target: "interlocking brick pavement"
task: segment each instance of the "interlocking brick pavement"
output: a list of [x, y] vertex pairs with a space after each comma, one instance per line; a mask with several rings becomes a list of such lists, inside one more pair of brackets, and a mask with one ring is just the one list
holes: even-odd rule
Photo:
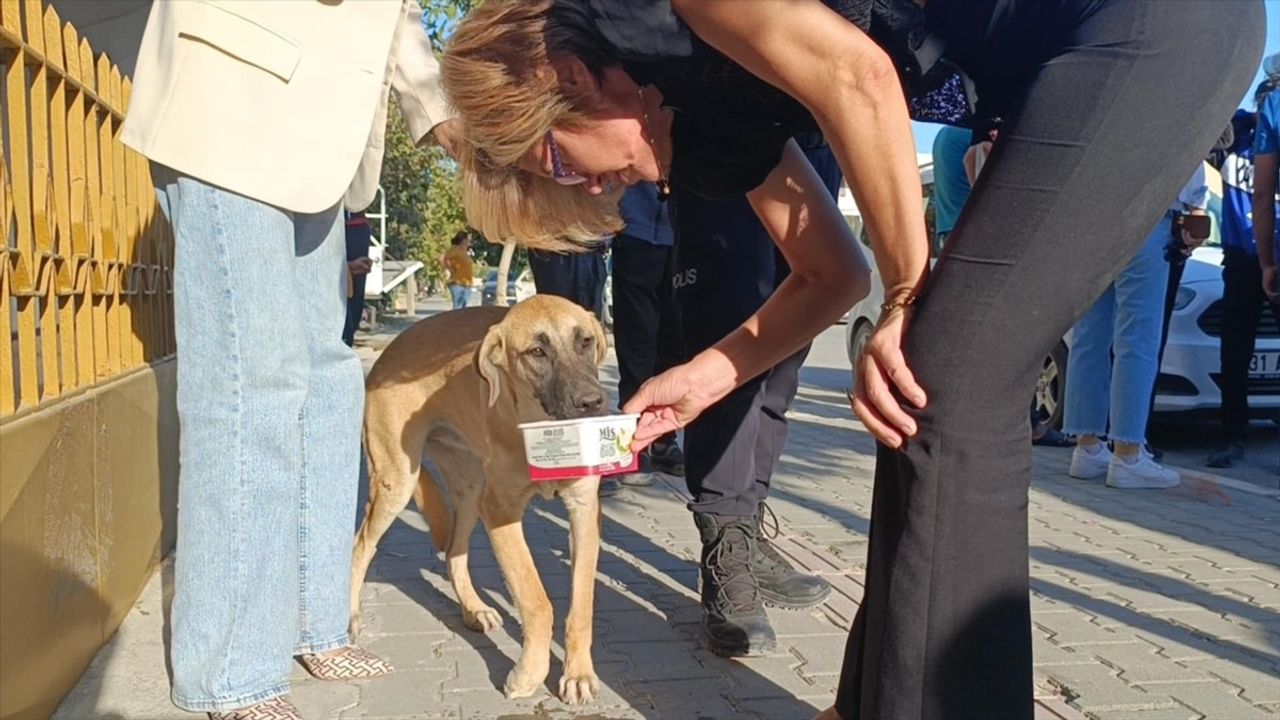
[[[533, 502], [524, 529], [557, 614], [555, 654], [546, 692], [529, 700], [507, 701], [499, 690], [519, 651], [519, 626], [485, 536], [476, 532], [471, 559], [476, 586], [504, 618], [503, 628], [483, 636], [464, 628], [440, 557], [432, 551], [420, 516], [408, 510], [384, 539], [365, 586], [363, 644], [398, 667], [396, 675], [365, 682], [321, 683], [295, 671], [293, 698], [309, 719], [380, 718], [542, 720], [719, 719], [804, 720], [831, 702], [849, 623], [861, 597], [873, 467], [872, 442], [850, 417], [842, 389], [848, 381], [840, 328], [820, 336], [802, 377], [788, 445], [770, 498], [783, 530], [777, 545], [793, 562], [825, 576], [836, 589], [826, 605], [806, 612], [770, 611], [780, 639], [777, 652], [761, 658], [725, 661], [697, 647], [696, 532], [684, 504], [682, 483], [662, 476], [650, 487], [628, 488], [604, 501], [604, 533], [598, 581], [594, 652], [602, 695], [587, 708], [569, 708], [555, 699], [569, 580], [564, 513], [557, 502]], [[1229, 720], [1280, 716], [1280, 507], [1275, 496], [1217, 482], [1205, 473], [1189, 474], [1183, 487], [1172, 491], [1119, 491], [1066, 477], [1069, 451], [1037, 448], [1030, 495], [1032, 595], [1037, 679], [1037, 717], [1041, 720]], [[158, 574], [121, 629], [60, 708], [57, 718], [192, 718], [168, 704], [164, 660], [164, 591], [172, 587], [167, 575]]]

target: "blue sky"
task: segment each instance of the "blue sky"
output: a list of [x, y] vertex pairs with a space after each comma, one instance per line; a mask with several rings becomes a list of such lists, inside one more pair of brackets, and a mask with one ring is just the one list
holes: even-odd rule
[[[1267, 31], [1264, 58], [1280, 51], [1280, 0], [1266, 0], [1265, 4], [1267, 13]], [[925, 123], [913, 123], [917, 152], [926, 153], [931, 152], [932, 143], [939, 126]], [[1247, 91], [1247, 97], [1242, 99], [1240, 106], [1253, 111], [1252, 94], [1254, 89], [1261, 80], [1263, 76], [1260, 64], [1256, 71], [1254, 80], [1250, 85]]]

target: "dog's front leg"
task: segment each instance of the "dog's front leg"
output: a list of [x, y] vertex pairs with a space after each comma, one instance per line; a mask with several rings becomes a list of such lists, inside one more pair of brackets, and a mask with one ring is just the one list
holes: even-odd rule
[[559, 695], [565, 703], [580, 704], [592, 701], [599, 691], [599, 682], [595, 673], [591, 652], [593, 629], [594, 593], [600, 543], [600, 508], [598, 496], [599, 476], [581, 478], [559, 490], [569, 518], [572, 568], [571, 603], [566, 623], [565, 654], [565, 670], [559, 684]]
[[551, 605], [541, 581], [524, 537], [521, 519], [528, 496], [505, 496], [489, 492], [487, 487], [482, 503], [482, 516], [497, 560], [520, 615], [523, 637], [520, 659], [506, 679], [503, 690], [509, 699], [532, 696], [544, 682], [549, 670], [553, 616]]

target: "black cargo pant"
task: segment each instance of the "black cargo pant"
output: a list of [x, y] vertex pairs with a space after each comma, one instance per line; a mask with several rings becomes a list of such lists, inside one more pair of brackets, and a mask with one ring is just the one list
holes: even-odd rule
[[[789, 273], [788, 267], [745, 198], [728, 201], [712, 200], [677, 189], [672, 219], [677, 237], [676, 268], [672, 281], [678, 300], [685, 347], [689, 357], [713, 345], [757, 311]], [[810, 349], [806, 347], [744, 384], [704, 412], [685, 429], [686, 484], [693, 498], [691, 510], [729, 517], [753, 516], [768, 494], [773, 471], [784, 447], [787, 435], [786, 414], [797, 392], [800, 369]], [[839, 168], [825, 144], [804, 150], [834, 197], [842, 180]]]

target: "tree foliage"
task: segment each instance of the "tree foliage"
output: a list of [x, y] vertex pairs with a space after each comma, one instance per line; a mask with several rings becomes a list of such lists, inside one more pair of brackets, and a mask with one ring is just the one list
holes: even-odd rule
[[[418, 260], [424, 263], [426, 279], [431, 282], [438, 281], [444, 276], [439, 260], [454, 235], [467, 227], [457, 182], [457, 165], [437, 146], [415, 147], [393, 98], [388, 118], [382, 185], [386, 195], [388, 217], [386, 242], [388, 253], [394, 258]], [[462, 16], [477, 4], [477, 0], [419, 0], [423, 8], [423, 27], [438, 53]], [[477, 259], [496, 265], [500, 254], [498, 246], [491, 251], [484, 242], [476, 242]]]

